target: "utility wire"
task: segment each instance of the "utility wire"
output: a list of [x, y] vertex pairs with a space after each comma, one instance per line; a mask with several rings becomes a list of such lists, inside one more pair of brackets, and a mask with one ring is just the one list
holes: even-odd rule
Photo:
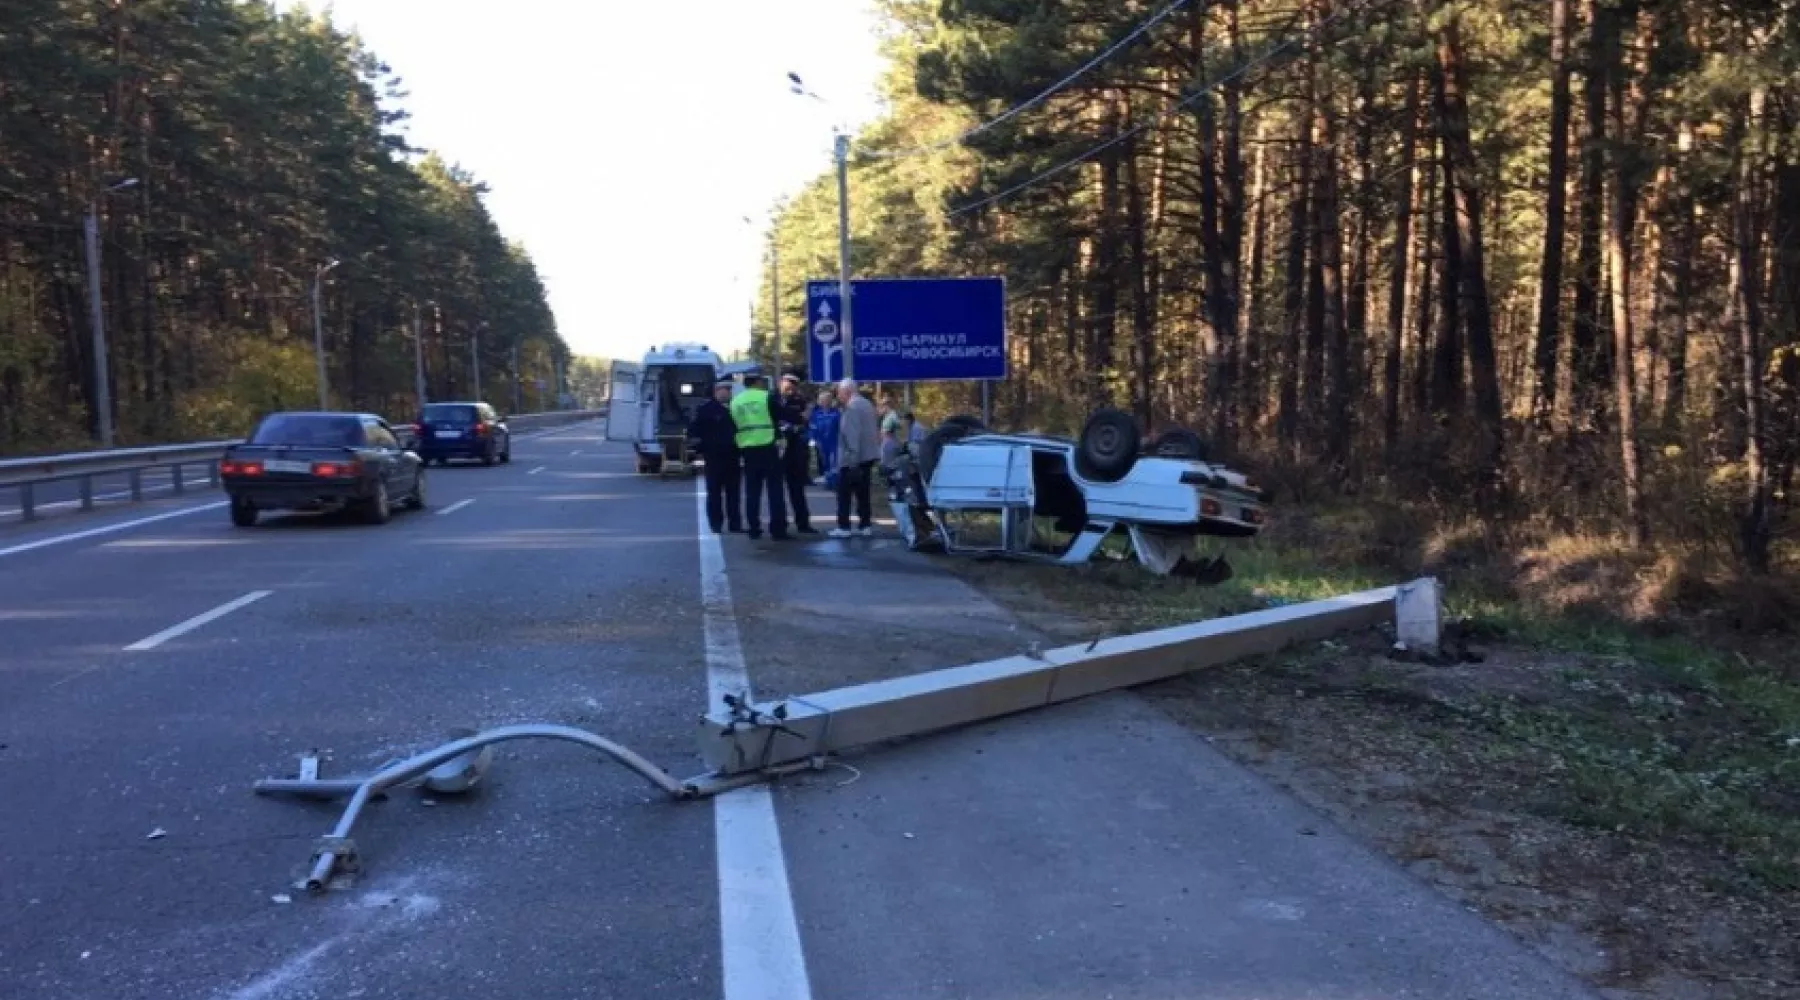
[[1174, 0], [1158, 12], [1135, 28], [1127, 35], [1039, 94], [1006, 110], [994, 118], [977, 125], [950, 139], [904, 150], [867, 150], [859, 152], [861, 157], [871, 159], [896, 159], [928, 154], [950, 148], [1003, 123], [1046, 100], [1128, 45], [1181, 8], [1192, 0]]
[[1143, 132], [1221, 86], [1245, 75], [1251, 70], [1272, 60], [1279, 54], [1321, 32], [1326, 26], [1350, 13], [1355, 5], [1338, 8], [1301, 35], [1292, 37], [1208, 83], [1197, 88], [1185, 98], [1135, 126], [1000, 192], [957, 207], [948, 211], [945, 218], [953, 218], [998, 202], [1038, 184], [1088, 159], [1098, 153]]

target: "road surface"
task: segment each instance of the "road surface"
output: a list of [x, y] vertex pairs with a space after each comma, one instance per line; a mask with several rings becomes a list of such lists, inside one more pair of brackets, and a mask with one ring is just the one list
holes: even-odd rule
[[291, 887], [338, 807], [252, 796], [253, 779], [292, 773], [299, 752], [325, 750], [327, 774], [346, 774], [435, 743], [454, 727], [540, 720], [592, 728], [687, 776], [697, 769], [690, 726], [712, 692], [748, 677], [760, 693], [794, 693], [1017, 651], [1033, 638], [1021, 624], [888, 540], [763, 543], [704, 535], [693, 482], [633, 476], [628, 453], [586, 424], [518, 443], [511, 466], [431, 469], [432, 507], [377, 527], [296, 515], [232, 529], [216, 494], [152, 502], [0, 533], [0, 835], [9, 864], [0, 888], [0, 997], [17, 1000], [543, 997], [690, 997], [711, 1000], [1098, 998], [1556, 1000], [1590, 996], [1505, 934], [1428, 889], [1224, 758], [1132, 694], [1120, 694], [853, 756], [826, 771], [705, 803], [668, 803], [635, 777], [569, 746], [509, 744], [476, 796], [434, 800], [409, 790], [373, 806], [355, 832], [366, 870], [353, 887], [314, 898]]

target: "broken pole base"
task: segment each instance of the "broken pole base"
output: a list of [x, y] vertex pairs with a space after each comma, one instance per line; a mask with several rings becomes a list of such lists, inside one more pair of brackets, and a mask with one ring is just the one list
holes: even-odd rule
[[[1438, 585], [1427, 577], [1411, 583], [1049, 650], [1039, 655], [1020, 655], [817, 693], [755, 707], [752, 713], [720, 707], [701, 720], [697, 736], [701, 757], [716, 777], [753, 774], [860, 746], [955, 727], [1158, 680], [1362, 628], [1399, 623], [1397, 607], [1413, 609], [1405, 620], [1416, 642], [1436, 645]], [[1428, 617], [1416, 608], [1428, 601], [1433, 613]]]

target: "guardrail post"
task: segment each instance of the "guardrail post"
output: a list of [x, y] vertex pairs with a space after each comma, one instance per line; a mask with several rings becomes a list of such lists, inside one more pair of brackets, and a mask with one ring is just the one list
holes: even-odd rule
[[93, 510], [93, 476], [85, 475], [78, 478], [80, 503], [81, 509], [85, 511]]
[[34, 486], [30, 483], [24, 483], [19, 486], [21, 514], [24, 521], [30, 521], [35, 519]]
[[171, 466], [172, 484], [172, 490], [175, 495], [182, 495], [184, 491], [183, 467], [180, 463], [176, 463]]
[[134, 502], [138, 502], [142, 500], [142, 484], [141, 471], [134, 469], [129, 472], [128, 477], [130, 495], [130, 499]]

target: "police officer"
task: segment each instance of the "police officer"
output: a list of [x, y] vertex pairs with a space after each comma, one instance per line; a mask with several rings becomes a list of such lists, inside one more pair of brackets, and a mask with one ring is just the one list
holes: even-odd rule
[[806, 490], [809, 484], [811, 460], [806, 398], [799, 390], [799, 378], [793, 371], [782, 375], [778, 423], [782, 444], [782, 473], [795, 528], [800, 534], [818, 534], [811, 524]]
[[750, 538], [754, 540], [762, 537], [761, 502], [766, 489], [770, 512], [770, 535], [777, 540], [789, 539], [777, 440], [777, 425], [782, 417], [779, 405], [766, 389], [766, 379], [758, 373], [745, 377], [746, 388], [731, 400], [729, 410], [736, 429], [735, 441], [742, 458], [746, 491], [745, 504]]
[[709, 525], [716, 535], [727, 527], [733, 533], [743, 533], [740, 497], [741, 470], [736, 427], [729, 409], [733, 382], [725, 378], [714, 385], [712, 398], [699, 407], [688, 429], [688, 437], [702, 457], [707, 493], [706, 508]]

